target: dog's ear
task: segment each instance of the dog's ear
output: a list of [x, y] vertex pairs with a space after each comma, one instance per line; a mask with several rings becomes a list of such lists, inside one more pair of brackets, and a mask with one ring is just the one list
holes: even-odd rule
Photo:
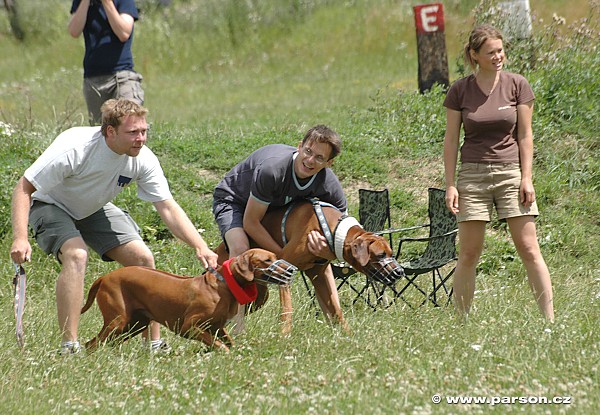
[[370, 256], [368, 247], [369, 249], [370, 242], [364, 239], [359, 237], [352, 243], [351, 248], [353, 257], [358, 261], [361, 266], [366, 266], [369, 262]]
[[247, 251], [237, 257], [237, 266], [239, 274], [243, 278], [248, 281], [253, 281], [254, 277], [254, 272], [251, 258], [253, 253]]

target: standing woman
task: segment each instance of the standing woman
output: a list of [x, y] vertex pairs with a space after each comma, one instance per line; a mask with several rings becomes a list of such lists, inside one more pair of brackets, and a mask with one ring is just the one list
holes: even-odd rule
[[[500, 220], [506, 220], [515, 246], [524, 264], [534, 296], [543, 315], [549, 322], [554, 320], [552, 285], [548, 269], [542, 256], [537, 239], [534, 218], [538, 213], [532, 179], [533, 147], [532, 120], [534, 93], [524, 76], [503, 71], [505, 56], [502, 33], [490, 25], [480, 25], [473, 30], [464, 49], [464, 57], [475, 73], [455, 82], [449, 90], [443, 105], [447, 108], [447, 121], [444, 146], [444, 156], [446, 191], [446, 205], [451, 212], [457, 215], [460, 247], [458, 262], [454, 277], [454, 299], [458, 312], [468, 314], [474, 297], [476, 269], [483, 247], [486, 223], [490, 221], [494, 205]], [[461, 149], [461, 161], [457, 182], [455, 180], [461, 125], [464, 130], [464, 142]]]

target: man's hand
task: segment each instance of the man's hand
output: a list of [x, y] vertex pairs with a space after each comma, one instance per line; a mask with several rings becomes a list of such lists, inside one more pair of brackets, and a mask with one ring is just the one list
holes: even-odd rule
[[207, 247], [205, 248], [197, 250], [196, 254], [198, 258], [202, 262], [205, 269], [209, 267], [216, 269], [218, 265], [217, 263], [218, 255]]
[[307, 242], [307, 246], [310, 253], [316, 256], [327, 259], [331, 260], [336, 258], [335, 253], [333, 253], [329, 247], [326, 239], [324, 235], [318, 231], [312, 230], [308, 235]]
[[22, 239], [15, 239], [13, 242], [10, 253], [11, 258], [14, 263], [19, 264], [30, 261], [32, 249], [28, 239], [20, 240]]

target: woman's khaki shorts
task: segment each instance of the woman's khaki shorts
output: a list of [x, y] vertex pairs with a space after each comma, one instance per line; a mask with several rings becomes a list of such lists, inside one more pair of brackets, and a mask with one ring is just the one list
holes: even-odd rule
[[457, 189], [459, 193], [459, 212], [456, 217], [459, 222], [476, 220], [490, 222], [494, 205], [500, 220], [521, 216], [538, 216], [538, 209], [535, 202], [527, 209], [520, 202], [519, 192], [521, 180], [521, 172], [519, 163], [463, 163], [459, 170], [457, 185]]

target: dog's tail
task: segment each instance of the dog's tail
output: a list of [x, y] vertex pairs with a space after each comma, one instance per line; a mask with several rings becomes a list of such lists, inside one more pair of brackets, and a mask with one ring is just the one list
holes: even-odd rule
[[87, 300], [85, 304], [82, 308], [80, 314], [82, 314], [86, 312], [92, 305], [94, 301], [103, 279], [104, 278], [100, 277], [93, 283], [88, 293], [88, 295]]

